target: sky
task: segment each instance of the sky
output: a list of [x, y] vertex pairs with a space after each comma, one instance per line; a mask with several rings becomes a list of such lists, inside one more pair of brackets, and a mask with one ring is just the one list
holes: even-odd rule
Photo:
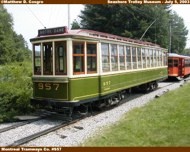
[[[8, 12], [12, 15], [14, 23], [14, 28], [17, 33], [18, 34], [22, 34], [25, 39], [27, 42], [30, 49], [32, 48], [32, 46], [30, 42], [30, 39], [36, 37], [38, 33], [38, 29], [44, 29], [44, 27], [49, 28], [53, 27], [68, 26], [68, 4], [54, 4], [32, 5], [24, 5], [26, 4], [18, 5], [11, 5], [7, 4], [9, 5], [4, 5]], [[84, 5], [78, 4], [71, 4], [69, 5], [70, 11], [70, 23], [72, 23], [75, 18], [78, 22], [80, 19], [78, 16], [83, 8], [84, 10]]]
[[[27, 42], [30, 49], [32, 48], [32, 46], [30, 42], [30, 39], [36, 37], [37, 35], [38, 29], [43, 29], [44, 27], [49, 28], [53, 27], [68, 26], [68, 4], [57, 4], [29, 5], [23, 5], [25, 4], [19, 5], [12, 5], [8, 4], [10, 5], [4, 5], [8, 12], [12, 15], [14, 23], [14, 29], [17, 33], [18, 34], [22, 34], [25, 39]], [[190, 9], [190, 5], [182, 5], [184, 4], [176, 5], [176, 4], [171, 6], [172, 10], [176, 11], [178, 15], [184, 19], [184, 23], [188, 30], [189, 30], [188, 39], [187, 43], [186, 48], [190, 48], [190, 19], [188, 13], [189, 15]], [[78, 16], [83, 8], [84, 10], [84, 5], [80, 4], [71, 4], [69, 5], [70, 11], [70, 23], [72, 23], [75, 19], [80, 22], [80, 18]]]

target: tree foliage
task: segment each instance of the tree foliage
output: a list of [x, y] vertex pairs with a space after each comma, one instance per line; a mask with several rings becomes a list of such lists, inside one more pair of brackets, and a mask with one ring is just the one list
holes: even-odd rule
[[31, 79], [32, 73], [32, 67], [31, 62], [24, 62], [20, 63], [16, 62], [18, 63], [12, 63], [8, 65], [0, 66], [0, 122], [9, 120], [16, 114], [21, 114], [31, 112], [32, 108], [29, 103], [30, 102], [30, 98], [32, 94], [32, 83]]
[[22, 35], [18, 35], [13, 29], [13, 21], [12, 17], [7, 11], [4, 7], [3, 5], [0, 5], [0, 44], [0, 64], [3, 64], [18, 61], [23, 61], [24, 59], [29, 57], [29, 50], [27, 44]]
[[74, 20], [72, 24], [70, 25], [72, 25], [71, 29], [80, 29], [80, 24], [76, 21], [78, 20]]
[[[184, 49], [186, 44], [185, 39], [187, 32], [186, 28], [183, 23], [182, 19], [170, 10], [170, 5], [123, 5], [117, 4], [119, 5], [86, 5], [80, 16], [81, 20], [81, 28], [95, 30], [110, 33], [135, 39], [140, 39], [142, 36], [142, 40], [152, 42], [160, 45], [165, 48], [169, 48], [169, 39], [170, 33], [169, 28], [171, 17], [174, 25], [174, 23], [177, 25], [175, 30], [178, 31], [181, 29], [180, 32], [172, 32], [172, 44], [176, 43], [172, 46], [172, 50], [175, 50], [175, 52], [180, 49]], [[145, 33], [146, 29], [148, 31]]]
[[[30, 61], [26, 62], [26, 59], [29, 59], [30, 53], [27, 44], [22, 35], [18, 35], [13, 29], [13, 20], [11, 15], [6, 10], [3, 5], [0, 5], [0, 122], [10, 120], [15, 114], [19, 114], [28, 112], [32, 109], [29, 103], [32, 92], [32, 83], [31, 79], [32, 73], [32, 66]], [[24, 61], [25, 59], [25, 62], [21, 62]]]
[[190, 56], [190, 48], [188, 48], [186, 49], [181, 53], [184, 55]]
[[177, 53], [182, 54], [185, 48], [186, 44], [188, 31], [185, 26], [184, 23], [184, 22], [182, 18], [178, 16], [176, 12], [174, 12], [170, 15], [170, 19], [171, 33], [171, 50], [173, 53]]

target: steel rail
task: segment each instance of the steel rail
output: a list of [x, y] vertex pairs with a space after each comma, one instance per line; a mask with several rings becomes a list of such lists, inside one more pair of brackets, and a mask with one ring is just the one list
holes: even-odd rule
[[13, 143], [9, 145], [8, 146], [8, 147], [13, 146], [18, 146], [33, 140], [49, 133], [57, 130], [61, 128], [72, 124], [75, 123], [80, 120], [84, 118], [82, 117], [83, 118], [79, 118], [72, 121], [68, 121], [62, 122], [62, 123], [58, 125], [44, 130], [28, 136], [18, 140]]

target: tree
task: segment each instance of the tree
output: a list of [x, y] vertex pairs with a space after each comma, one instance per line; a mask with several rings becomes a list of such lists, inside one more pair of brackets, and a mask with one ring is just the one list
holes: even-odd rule
[[184, 23], [183, 19], [182, 18], [178, 16], [176, 12], [172, 12], [170, 16], [170, 20], [171, 32], [171, 52], [173, 53], [177, 53], [182, 54], [185, 48], [186, 44], [188, 31], [185, 26]]
[[190, 48], [186, 48], [188, 49], [184, 49], [184, 51], [182, 53], [183, 55], [190, 56]]
[[[158, 44], [164, 48], [168, 48], [169, 44], [169, 26], [171, 15], [170, 5], [123, 5], [117, 4], [119, 5], [86, 5], [80, 16], [81, 20], [81, 28], [95, 30], [100, 31], [131, 38], [136, 39], [140, 39], [142, 36], [142, 40], [147, 41]], [[180, 48], [184, 48], [186, 46], [181, 42], [185, 41], [184, 37], [188, 34], [185, 32], [181, 32], [179, 36], [182, 39], [178, 39], [179, 44], [181, 44]], [[180, 27], [183, 28], [183, 24], [180, 24]]]
[[13, 21], [12, 17], [7, 11], [4, 7], [3, 5], [0, 5], [0, 43], [0, 64], [3, 64], [18, 61], [22, 61], [27, 57], [29, 56], [29, 50], [25, 40], [24, 39], [22, 35], [17, 35], [15, 31], [14, 33], [13, 26]]
[[71, 29], [80, 29], [80, 25], [77, 21], [76, 18], [71, 25], [72, 25]]

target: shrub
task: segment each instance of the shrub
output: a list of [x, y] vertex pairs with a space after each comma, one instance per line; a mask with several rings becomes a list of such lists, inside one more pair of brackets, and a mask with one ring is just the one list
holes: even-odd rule
[[21, 114], [31, 112], [32, 108], [29, 103], [31, 95], [32, 95], [32, 83], [31, 79], [32, 73], [32, 66], [30, 62], [24, 62], [20, 63], [12, 63], [8, 65], [2, 66], [0, 66], [0, 122], [2, 121], [6, 121], [11, 120], [13, 116], [17, 114]]

